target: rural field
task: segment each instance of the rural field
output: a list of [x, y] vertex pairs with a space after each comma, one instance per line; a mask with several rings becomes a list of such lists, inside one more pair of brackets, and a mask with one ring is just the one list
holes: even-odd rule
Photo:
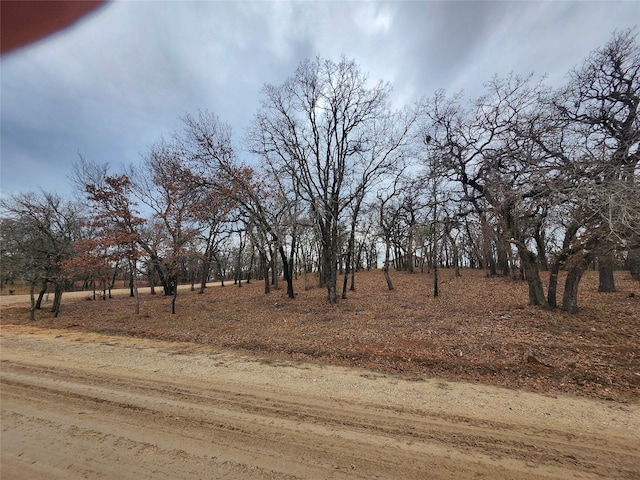
[[519, 478], [637, 478], [640, 467], [640, 350], [640, 286], [625, 272], [616, 272], [617, 293], [598, 294], [596, 272], [588, 272], [582, 283], [577, 315], [527, 306], [527, 283], [465, 270], [458, 279], [448, 270], [441, 270], [440, 297], [432, 298], [431, 275], [391, 272], [396, 290], [388, 291], [381, 271], [358, 273], [355, 290], [336, 305], [328, 305], [324, 288], [304, 289], [300, 278], [296, 300], [287, 299], [284, 288], [264, 295], [262, 282], [208, 288], [203, 295], [182, 290], [176, 299], [177, 314], [171, 315], [170, 298], [141, 293], [141, 315], [133, 316], [133, 302], [125, 293], [106, 301], [87, 301], [88, 293], [64, 297], [60, 318], [41, 310], [33, 323], [28, 321], [28, 306], [22, 295], [2, 296], [2, 478], [15, 478]]

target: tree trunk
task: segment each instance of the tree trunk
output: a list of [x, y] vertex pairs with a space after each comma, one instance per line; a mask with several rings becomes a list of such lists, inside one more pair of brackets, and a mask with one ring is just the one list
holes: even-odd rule
[[46, 278], [43, 278], [41, 288], [39, 292], [37, 302], [36, 300], [35, 309], [39, 309], [40, 311], [43, 298], [47, 291], [48, 287], [48, 282]]
[[[151, 260], [158, 275], [161, 284], [163, 288], [164, 295], [167, 296], [171, 295], [172, 292], [171, 287], [171, 279], [169, 274], [168, 265], [162, 266], [160, 258], [154, 255]], [[167, 270], [164, 268], [167, 267]]]
[[350, 255], [348, 252], [345, 267], [343, 281], [342, 295], [341, 298], [346, 300], [347, 296], [347, 289], [349, 276], [350, 272], [350, 268], [349, 264], [351, 261]]
[[[337, 282], [334, 282], [332, 280], [328, 286], [328, 300], [330, 304], [336, 304], [337, 302]], [[337, 280], [337, 265], [336, 267], [336, 274], [335, 276]]]
[[239, 245], [235, 265], [234, 279], [234, 283], [237, 283], [240, 288], [242, 285], [242, 255], [244, 250], [245, 240], [244, 242], [241, 232], [239, 235]]
[[433, 270], [433, 293], [434, 297], [438, 297], [439, 295], [439, 271], [437, 263], [434, 263]]
[[60, 312], [61, 300], [63, 292], [63, 285], [57, 281], [56, 281], [54, 289], [54, 299], [51, 311], [54, 313], [54, 317], [57, 318]]
[[294, 288], [293, 281], [293, 250], [295, 247], [295, 239], [292, 242], [292, 250], [290, 258], [287, 258], [286, 253], [282, 245], [279, 246], [279, 251], [283, 265], [283, 271], [286, 283], [287, 283], [287, 292], [288, 298], [293, 299], [295, 298]]
[[329, 275], [327, 287], [328, 289], [328, 300], [331, 305], [337, 303], [337, 262], [332, 262]]
[[35, 319], [36, 302], [35, 299], [35, 284], [34, 282], [30, 282], [30, 313], [29, 315], [30, 321], [34, 321]]
[[355, 222], [352, 222], [350, 235], [349, 237], [348, 248], [346, 258], [344, 274], [342, 294], [342, 299], [347, 299], [347, 288], [350, 269], [354, 269], [352, 266], [354, 250], [355, 238]]
[[351, 272], [351, 276], [350, 291], [356, 291], [355, 284], [355, 273], [361, 264], [362, 255], [364, 246], [364, 242], [360, 242], [358, 246], [357, 252], [353, 263], [353, 267]]
[[493, 229], [488, 220], [484, 211], [480, 211], [479, 216], [482, 237], [481, 244], [482, 263], [488, 271], [488, 276], [493, 276], [497, 274], [493, 243], [495, 235], [492, 233]]
[[557, 307], [557, 289], [558, 277], [560, 268], [565, 262], [572, 252], [571, 243], [574, 239], [578, 229], [578, 224], [570, 224], [567, 228], [564, 236], [562, 250], [555, 259], [550, 268], [550, 274], [547, 298], [548, 302], [551, 307]]
[[318, 271], [318, 286], [322, 288], [326, 287], [327, 283], [327, 276], [328, 268], [326, 256], [324, 249], [321, 247], [319, 252]]
[[544, 230], [540, 224], [536, 230], [534, 236], [538, 253], [538, 261], [540, 268], [544, 271], [548, 271], [549, 267], [548, 261], [546, 253], [546, 242]]
[[497, 263], [497, 269], [501, 271], [502, 275], [506, 276], [510, 275], [511, 271], [508, 252], [509, 246], [505, 240], [504, 235], [500, 232], [496, 232], [496, 241]]
[[337, 303], [338, 297], [337, 292], [338, 270], [339, 251], [338, 242], [338, 226], [337, 224], [338, 212], [334, 211], [331, 223], [328, 255], [330, 267], [328, 282], [328, 299], [330, 304], [334, 304]]
[[599, 257], [599, 285], [598, 292], [616, 292], [614, 277], [614, 263], [613, 256], [609, 254]]
[[410, 225], [408, 229], [407, 250], [407, 271], [410, 273], [414, 273], [414, 242], [413, 229], [413, 225]]
[[206, 288], [206, 284], [207, 282], [211, 264], [211, 260], [209, 257], [208, 252], [206, 252], [202, 264], [200, 287], [199, 294], [203, 294]]
[[134, 311], [137, 316], [140, 312], [140, 304], [139, 300], [138, 287], [136, 267], [135, 263], [136, 263], [135, 259], [130, 259], [129, 264], [130, 262], [131, 280], [131, 289], [132, 295], [134, 299]]
[[307, 265], [305, 262], [303, 273], [304, 290], [306, 291], [310, 289], [311, 288], [309, 284], [308, 275], [308, 270]]
[[260, 261], [263, 273], [264, 289], [264, 294], [270, 294], [269, 269], [269, 263], [266, 257], [266, 252], [259, 252], [260, 257]]
[[446, 226], [445, 232], [450, 243], [452, 251], [454, 267], [454, 272], [455, 277], [461, 277], [460, 270], [460, 260], [459, 249], [455, 240], [451, 234], [450, 228], [448, 224]]
[[163, 291], [165, 296], [169, 296], [173, 294], [173, 284], [174, 280], [172, 275], [165, 275], [165, 277], [163, 283]]
[[393, 290], [394, 288], [389, 272], [389, 265], [390, 247], [390, 243], [389, 239], [386, 239], [385, 255], [385, 259], [383, 269], [384, 276], [389, 290]]
[[488, 258], [488, 262], [489, 276], [496, 276], [497, 274], [497, 267], [495, 259], [495, 256], [491, 253], [490, 253]]
[[383, 273], [389, 290], [393, 290], [394, 288], [391, 277], [390, 277], [388, 264], [384, 264], [386, 265], [383, 268]]
[[631, 245], [628, 252], [627, 263], [631, 275], [634, 280], [640, 281], [640, 245]]
[[171, 313], [176, 315], [176, 302], [178, 291], [178, 287], [177, 276], [176, 278], [172, 285], [173, 289], [173, 294], [172, 301], [171, 306], [172, 304], [172, 309]]
[[277, 290], [279, 289], [278, 280], [278, 263], [277, 252], [274, 254], [273, 250], [269, 247], [270, 256], [271, 270], [271, 285]]
[[549, 282], [547, 294], [547, 301], [551, 307], [556, 308], [557, 306], [557, 288], [558, 278], [561, 262], [562, 261], [556, 260], [551, 266], [550, 271]]
[[335, 246], [337, 246], [337, 227], [329, 225], [328, 227], [323, 229], [321, 246], [322, 268], [322, 275], [327, 291], [327, 297], [330, 304], [337, 304], [337, 277], [338, 273], [337, 262], [337, 254]]
[[529, 305], [538, 305], [547, 308], [549, 307], [549, 303], [545, 297], [542, 282], [540, 277], [536, 255], [531, 252], [522, 245], [518, 243], [518, 249], [528, 285], [529, 287]]
[[255, 249], [252, 245], [252, 249], [250, 259], [250, 263], [247, 275], [246, 284], [250, 284], [252, 276], [253, 269], [254, 267], [255, 253]]
[[578, 287], [581, 279], [587, 267], [587, 262], [580, 252], [570, 261], [571, 265], [568, 271], [567, 278], [565, 284], [562, 309], [570, 313], [576, 313], [578, 309]]
[[147, 267], [148, 269], [148, 278], [150, 289], [150, 294], [152, 295], [156, 295], [155, 286], [155, 278], [153, 264], [149, 263]]

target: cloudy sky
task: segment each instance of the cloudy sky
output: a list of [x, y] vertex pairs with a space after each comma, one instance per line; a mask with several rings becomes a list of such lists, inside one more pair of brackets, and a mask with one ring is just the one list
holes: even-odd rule
[[593, 50], [606, 44], [614, 30], [640, 25], [640, 5], [637, 1], [565, 2], [547, 1], [525, 2], [425, 2], [199, 1], [114, 1], [66, 31], [1, 57], [1, 195], [43, 189], [67, 196], [72, 191], [67, 178], [79, 153], [90, 160], [117, 166], [138, 161], [151, 144], [181, 128], [181, 115], [209, 109], [234, 128], [236, 146], [241, 147], [243, 134], [257, 108], [261, 87], [266, 83], [279, 84], [293, 74], [300, 61], [318, 55], [338, 61], [341, 55], [354, 59], [372, 80], [390, 81], [394, 88], [394, 100], [400, 105], [443, 89], [453, 92], [462, 90], [469, 96], [479, 95], [483, 83], [497, 73], [546, 74], [551, 85], [562, 85], [568, 70], [579, 64]]

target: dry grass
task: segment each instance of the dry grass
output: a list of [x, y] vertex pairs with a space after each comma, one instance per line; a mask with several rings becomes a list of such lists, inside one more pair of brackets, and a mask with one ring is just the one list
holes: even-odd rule
[[267, 360], [292, 359], [362, 367], [419, 378], [430, 376], [476, 381], [549, 393], [568, 393], [624, 401], [634, 401], [640, 397], [640, 286], [625, 272], [616, 272], [618, 292], [604, 295], [597, 292], [597, 273], [588, 271], [581, 285], [580, 312], [575, 315], [528, 306], [527, 283], [499, 277], [487, 278], [483, 271], [463, 271], [462, 277], [455, 278], [452, 271], [444, 270], [441, 274], [441, 297], [432, 297], [432, 275], [392, 272], [395, 290], [388, 291], [380, 271], [358, 273], [356, 280], [357, 290], [336, 305], [326, 303], [326, 289], [302, 290], [302, 278], [297, 282], [298, 294], [295, 300], [288, 299], [283, 288], [265, 296], [262, 283], [209, 289], [202, 295], [192, 292], [179, 293], [176, 315], [171, 315], [170, 297], [146, 295], [141, 297], [141, 315], [135, 317], [132, 299], [120, 296], [108, 301], [63, 300], [61, 316], [56, 319], [47, 311], [38, 312], [36, 322], [28, 322], [28, 310], [23, 307], [5, 308], [1, 316], [2, 324], [14, 323], [53, 328], [72, 328], [111, 334], [193, 342], [256, 354]]

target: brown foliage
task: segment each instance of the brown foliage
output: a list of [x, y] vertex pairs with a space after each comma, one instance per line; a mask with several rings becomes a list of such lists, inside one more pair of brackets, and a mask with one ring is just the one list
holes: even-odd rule
[[[407, 375], [413, 378], [438, 377], [475, 381], [554, 394], [567, 393], [624, 401], [638, 400], [640, 393], [640, 354], [638, 344], [640, 325], [640, 287], [626, 272], [616, 272], [618, 292], [604, 295], [597, 292], [597, 272], [587, 271], [581, 285], [580, 311], [575, 315], [528, 305], [527, 283], [500, 277], [486, 277], [483, 271], [463, 271], [462, 277], [455, 278], [453, 270], [440, 270], [440, 297], [432, 297], [432, 275], [393, 272], [395, 290], [388, 291], [381, 271], [359, 273], [356, 278], [357, 291], [335, 305], [327, 304], [325, 290], [317, 288], [305, 291], [301, 285], [296, 300], [287, 299], [284, 289], [264, 295], [261, 282], [245, 285], [208, 288], [204, 295], [185, 291], [184, 306], [177, 315], [170, 315], [170, 298], [141, 294], [141, 317], [131, 315], [128, 297], [98, 302], [70, 301], [61, 318], [55, 318], [44, 312], [31, 325], [53, 328], [69, 328], [178, 341], [194, 342], [256, 354], [268, 360], [301, 360], [362, 367], [384, 372]], [[28, 322], [28, 308], [5, 308], [2, 313], [2, 324]]]

